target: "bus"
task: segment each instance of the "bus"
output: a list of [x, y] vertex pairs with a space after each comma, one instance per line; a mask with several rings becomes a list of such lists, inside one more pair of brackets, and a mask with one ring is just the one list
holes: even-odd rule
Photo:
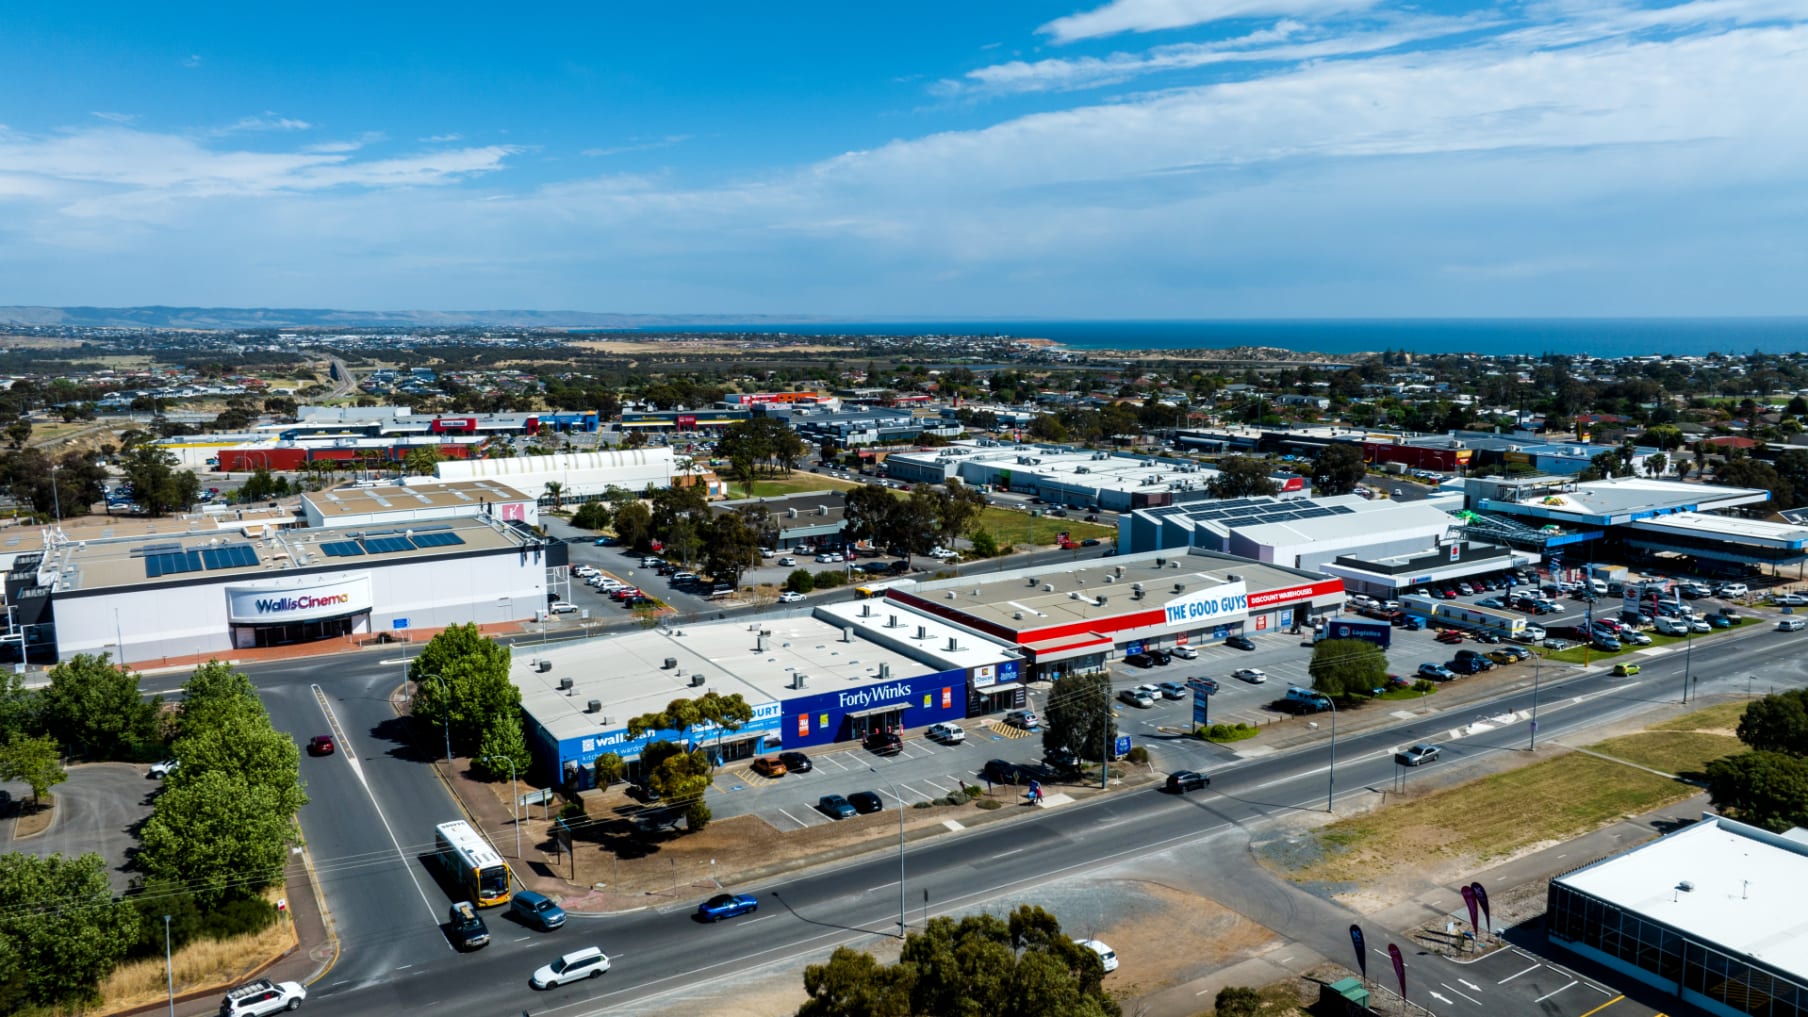
[[436, 845], [439, 858], [459, 887], [476, 905], [485, 907], [506, 904], [511, 897], [512, 875], [508, 866], [490, 844], [465, 820], [440, 823], [436, 830]]
[[910, 579], [893, 579], [889, 580], [863, 583], [855, 589], [856, 596], [861, 599], [868, 599], [882, 596], [885, 590], [894, 588], [905, 589], [917, 585], [917, 581]]

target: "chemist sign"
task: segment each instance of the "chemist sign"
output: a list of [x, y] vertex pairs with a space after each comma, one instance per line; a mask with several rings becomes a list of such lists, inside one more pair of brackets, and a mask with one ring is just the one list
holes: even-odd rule
[[1170, 628], [1198, 628], [1246, 618], [1248, 612], [1248, 601], [1245, 582], [1239, 581], [1210, 585], [1196, 591], [1190, 591], [1164, 604], [1165, 625]]

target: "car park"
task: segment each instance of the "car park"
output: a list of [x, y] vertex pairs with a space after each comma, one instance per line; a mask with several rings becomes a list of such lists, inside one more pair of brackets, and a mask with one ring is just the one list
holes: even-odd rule
[[1059, 772], [1068, 773], [1076, 771], [1081, 764], [1078, 755], [1071, 750], [1063, 747], [1048, 750], [1043, 757], [1049, 767]]
[[1499, 609], [1506, 606], [1500, 597], [1494, 596], [1490, 596], [1479, 599], [1476, 603], [1478, 607], [1491, 608]]
[[1505, 665], [1516, 663], [1520, 658], [1514, 654], [1510, 653], [1503, 649], [1492, 651], [1486, 654], [1487, 658], [1497, 665]]
[[230, 990], [222, 1001], [219, 1011], [222, 1017], [259, 1017], [297, 1008], [307, 997], [306, 989], [298, 983], [290, 981], [276, 982], [269, 979], [260, 979]]
[[896, 732], [885, 730], [877, 730], [868, 734], [863, 740], [862, 744], [864, 748], [878, 755], [885, 756], [897, 755], [902, 749], [902, 739]]
[[1651, 645], [1653, 641], [1649, 635], [1629, 629], [1622, 631], [1620, 637], [1621, 642], [1626, 645], [1646, 646]]
[[752, 895], [728, 894], [724, 893], [713, 896], [699, 904], [696, 914], [701, 921], [714, 922], [758, 911], [758, 898]]
[[548, 897], [534, 891], [518, 890], [510, 897], [509, 910], [511, 914], [524, 923], [549, 932], [565, 924], [566, 916], [562, 909]]
[[784, 776], [789, 771], [784, 762], [775, 757], [767, 756], [760, 756], [753, 761], [751, 768], [754, 772], [766, 777], [775, 778]]
[[1395, 753], [1397, 763], [1408, 766], [1418, 766], [1428, 762], [1436, 761], [1441, 756], [1441, 751], [1438, 746], [1421, 743]]
[[1521, 661], [1529, 659], [1533, 657], [1533, 653], [1521, 646], [1507, 645], [1497, 652], [1511, 656], [1514, 660]]
[[1454, 644], [1458, 644], [1464, 641], [1464, 636], [1460, 631], [1453, 629], [1444, 629], [1439, 632], [1435, 638], [1439, 643]]
[[965, 739], [964, 730], [959, 724], [945, 722], [932, 725], [926, 730], [926, 736], [932, 740], [950, 745], [963, 743]]
[[1184, 699], [1189, 693], [1184, 683], [1168, 681], [1159, 683], [1155, 687], [1159, 692], [1161, 698], [1172, 700]]
[[1225, 640], [1224, 645], [1231, 648], [1246, 651], [1252, 651], [1256, 649], [1255, 645], [1252, 640], [1244, 636], [1238, 635], [1229, 637]]
[[1205, 789], [1210, 782], [1208, 775], [1190, 770], [1181, 770], [1170, 773], [1167, 778], [1165, 786], [1166, 790], [1173, 793], [1183, 794], [1189, 791]]
[[1005, 723], [1031, 732], [1040, 731], [1039, 717], [1032, 711], [1025, 709], [1009, 711], [1005, 717]]
[[869, 814], [883, 811], [884, 806], [882, 799], [873, 791], [861, 791], [848, 796], [848, 800], [857, 814]]
[[807, 773], [813, 771], [813, 764], [805, 753], [797, 751], [786, 751], [779, 754], [778, 758], [786, 767], [788, 773], [795, 774]]
[[1151, 649], [1146, 651], [1149, 656], [1157, 666], [1165, 666], [1171, 663], [1172, 657], [1167, 651], [1160, 649]]
[[1622, 650], [1623, 646], [1618, 639], [1610, 636], [1598, 635], [1592, 638], [1591, 643], [1595, 649], [1605, 652], [1616, 652]]
[[1234, 671], [1232, 677], [1253, 684], [1261, 684], [1267, 682], [1267, 675], [1263, 670], [1254, 668], [1244, 668]]
[[992, 759], [985, 764], [982, 770], [983, 777], [992, 783], [999, 784], [1016, 784], [1023, 775], [1022, 770], [1018, 765], [1002, 759]]
[[831, 819], [837, 820], [854, 817], [856, 813], [852, 805], [847, 798], [839, 794], [830, 794], [819, 797], [817, 808]]
[[530, 984], [537, 989], [548, 988], [587, 978], [598, 977], [610, 969], [609, 958], [597, 947], [592, 946], [565, 954], [554, 961], [536, 970], [530, 978]]
[[324, 756], [333, 754], [335, 750], [335, 742], [331, 735], [323, 735], [312, 736], [307, 745], [308, 754], [312, 756]]
[[1209, 693], [1216, 693], [1220, 687], [1218, 682], [1214, 679], [1202, 676], [1190, 678], [1189, 682], [1197, 685], [1205, 689]]
[[1126, 689], [1119, 691], [1117, 698], [1124, 703], [1140, 708], [1151, 708], [1154, 704], [1154, 700], [1144, 688], [1140, 687]]
[[1188, 646], [1179, 646], [1172, 650], [1172, 656], [1179, 659], [1188, 660], [1198, 659], [1199, 654], [1196, 648]]

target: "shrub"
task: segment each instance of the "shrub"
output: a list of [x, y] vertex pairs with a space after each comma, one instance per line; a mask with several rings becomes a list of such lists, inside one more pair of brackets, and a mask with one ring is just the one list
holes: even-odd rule
[[273, 924], [277, 918], [277, 912], [271, 904], [261, 897], [230, 900], [212, 914], [208, 923], [206, 935], [217, 940], [225, 940], [258, 932]]
[[1418, 679], [1412, 687], [1412, 690], [1421, 694], [1428, 694], [1436, 690], [1433, 683], [1427, 679]]
[[1214, 742], [1226, 742], [1242, 740], [1256, 736], [1260, 732], [1258, 727], [1244, 723], [1238, 723], [1234, 725], [1221, 723], [1199, 728], [1196, 733], [1202, 739]]
[[692, 802], [687, 808], [685, 814], [686, 829], [693, 833], [703, 830], [708, 825], [712, 818], [712, 812], [706, 803], [700, 799]]
[[1131, 748], [1125, 758], [1130, 762], [1136, 764], [1148, 764], [1150, 756], [1146, 747], [1138, 745]]
[[921, 801], [914, 803], [912, 807], [918, 809], [927, 809], [933, 807], [934, 802], [928, 801]]
[[813, 574], [807, 570], [799, 568], [790, 573], [785, 583], [785, 589], [792, 592], [805, 593], [811, 592], [815, 588], [816, 584]]
[[813, 580], [815, 589], [830, 589], [846, 585], [846, 577], [841, 571], [826, 571], [815, 575]]
[[982, 558], [993, 558], [1010, 549], [1007, 545], [1002, 551], [995, 537], [987, 531], [982, 529], [972, 534], [970, 538], [973, 555]]
[[969, 799], [975, 799], [981, 797], [984, 792], [979, 786], [964, 786], [964, 790], [965, 796]]
[[982, 799], [976, 803], [978, 808], [988, 810], [994, 810], [1002, 807], [1002, 803], [994, 799]]
[[567, 801], [558, 812], [559, 818], [567, 820], [582, 819], [586, 817], [587, 813], [582, 803], [577, 801]]

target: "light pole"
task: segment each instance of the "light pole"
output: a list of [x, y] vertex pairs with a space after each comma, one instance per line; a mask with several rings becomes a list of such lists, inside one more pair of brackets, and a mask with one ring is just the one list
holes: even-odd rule
[[1529, 742], [1528, 751], [1535, 751], [1536, 745], [1537, 723], [1537, 709], [1542, 657], [1534, 655], [1535, 666], [1534, 677], [1534, 686], [1529, 727]]
[[1692, 651], [1693, 619], [1691, 618], [1684, 622], [1688, 626], [1685, 638], [1685, 673], [1682, 690], [1682, 704], [1687, 705], [1689, 696], [1689, 689], [1692, 666]]
[[167, 914], [162, 917], [165, 923], [166, 941], [166, 977], [167, 981], [169, 1013], [170, 1017], [174, 1017], [173, 970], [170, 941], [170, 926], [171, 916]]
[[52, 480], [53, 508], [56, 525], [60, 525], [60, 492], [58, 488], [57, 475], [60, 465], [53, 462], [51, 466]]
[[1328, 771], [1327, 813], [1333, 812], [1335, 777], [1335, 748], [1337, 711], [1334, 702], [1330, 697], [1326, 696], [1325, 701], [1330, 708], [1331, 714], [1330, 764]]
[[[898, 934], [901, 940], [907, 936], [905, 873], [905, 839], [904, 816], [904, 799], [898, 794], [896, 784], [890, 784], [891, 790], [898, 803], [899, 892], [900, 907], [898, 924], [899, 928]], [[869, 765], [869, 770], [877, 776], [877, 769]]]
[[437, 679], [444, 690], [445, 702], [445, 718], [444, 727], [446, 759], [450, 770], [453, 764], [453, 758], [450, 746], [450, 709], [451, 699], [449, 682], [441, 675], [423, 675], [417, 681], [417, 687], [424, 684], [428, 679]]
[[521, 822], [520, 809], [520, 798], [516, 781], [516, 768], [512, 758], [504, 756], [488, 755], [479, 758], [479, 761], [488, 760], [501, 760], [508, 764], [511, 776], [511, 788], [515, 802], [514, 815], [515, 837], [515, 858], [521, 860], [520, 831]]

